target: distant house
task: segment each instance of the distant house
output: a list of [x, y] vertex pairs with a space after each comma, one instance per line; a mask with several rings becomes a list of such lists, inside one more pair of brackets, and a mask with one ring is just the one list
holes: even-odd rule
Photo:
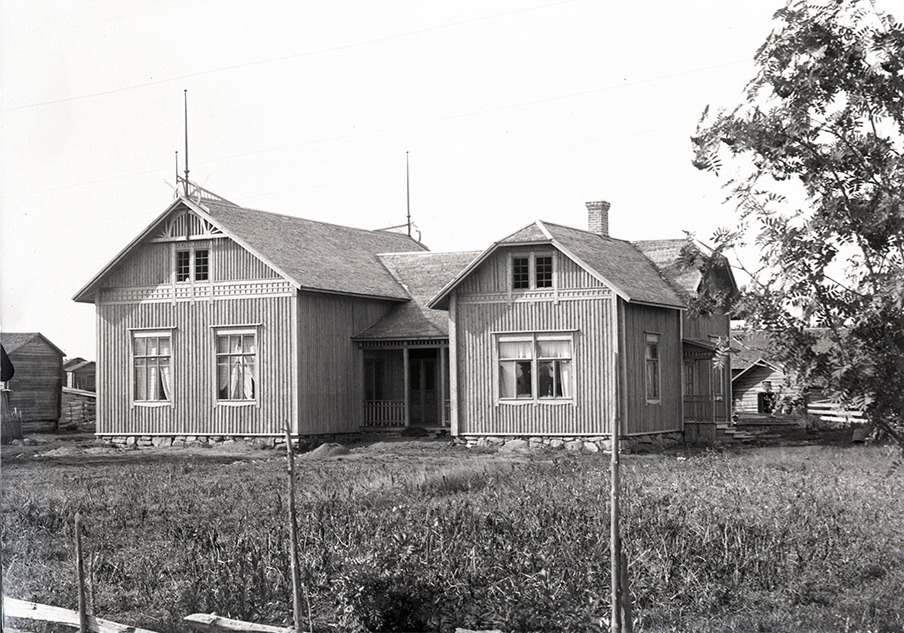
[[95, 392], [96, 384], [96, 363], [93, 361], [88, 361], [80, 357], [77, 357], [69, 359], [65, 359], [63, 364], [64, 380], [64, 387], [84, 391]]
[[61, 408], [62, 364], [63, 353], [59, 348], [40, 333], [23, 333], [3, 332], [0, 336], [0, 341], [15, 370], [14, 376], [3, 386], [8, 390], [8, 405], [11, 412], [18, 411], [25, 425], [55, 426], [60, 417]]
[[687, 424], [709, 424], [728, 417], [729, 381], [711, 370], [715, 337], [728, 336], [728, 320], [719, 315], [705, 321], [685, 314], [686, 298], [703, 284], [734, 283], [727, 265], [724, 279], [703, 279], [678, 267], [677, 257], [686, 240], [632, 244], [607, 235], [607, 203], [589, 203], [592, 232], [537, 221], [481, 252], [433, 253], [405, 234], [357, 229], [243, 208], [196, 186], [187, 196], [180, 196], [75, 296], [76, 301], [95, 304], [98, 322], [97, 434], [109, 436], [279, 436], [287, 425], [293, 435], [319, 436], [416, 426], [447, 430], [458, 436], [598, 436], [607, 434], [619, 414], [628, 434], [680, 434]]
[[[784, 367], [770, 350], [771, 343], [769, 333], [762, 330], [733, 330], [732, 335], [732, 378], [733, 410], [737, 415], [754, 414], [800, 413], [805, 410], [811, 415], [834, 421], [844, 421], [859, 420], [862, 416], [861, 412], [846, 409], [839, 404], [830, 402], [824, 394], [821, 384], [801, 384], [794, 372]], [[825, 351], [834, 344], [823, 329], [813, 328], [809, 331], [816, 334], [815, 352]]]

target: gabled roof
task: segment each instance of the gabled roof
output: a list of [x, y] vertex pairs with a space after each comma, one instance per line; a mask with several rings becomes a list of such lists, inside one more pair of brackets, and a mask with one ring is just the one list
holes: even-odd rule
[[702, 274], [696, 266], [687, 266], [682, 261], [681, 254], [682, 250], [688, 247], [698, 248], [687, 237], [677, 239], [666, 239], [633, 241], [634, 246], [639, 250], [657, 266], [667, 280], [671, 282], [682, 295], [688, 296], [696, 293], [702, 280]]
[[427, 303], [443, 286], [448, 280], [453, 278], [481, 253], [475, 251], [442, 253], [426, 252], [382, 254], [380, 258], [386, 268], [405, 289], [411, 298], [409, 302], [396, 306], [375, 324], [358, 334], [355, 338], [361, 340], [383, 340], [441, 338], [448, 338], [448, 317], [445, 313], [427, 308]]
[[567, 256], [626, 301], [677, 308], [685, 308], [685, 303], [674, 289], [663, 277], [654, 264], [629, 242], [602, 236], [596, 233], [546, 222], [538, 220], [493, 244], [447, 285], [428, 303], [429, 307], [438, 308], [445, 307], [450, 292], [461, 283], [463, 279], [500, 248], [521, 244], [549, 244]]
[[95, 362], [79, 358], [75, 358], [65, 362], [63, 365], [63, 371], [69, 372], [73, 372], [85, 369], [91, 369], [95, 367]]
[[[660, 271], [662, 275], [685, 301], [700, 291], [700, 285], [703, 281], [703, 274], [697, 266], [688, 265], [682, 255], [682, 251], [688, 247], [703, 255], [708, 255], [713, 251], [688, 237], [670, 240], [639, 240], [631, 242], [642, 253], [653, 262]], [[738, 286], [727, 260], [722, 259], [724, 266], [724, 275], [718, 275], [725, 278], [717, 281], [722, 284], [728, 283], [730, 294], [737, 294]]]
[[[767, 330], [744, 330], [736, 329], [731, 331], [731, 341], [732, 355], [731, 362], [732, 370], [741, 370], [733, 376], [733, 380], [754, 366], [763, 366], [779, 371], [785, 370], [774, 358], [770, 349], [771, 343], [771, 333]], [[814, 352], [823, 353], [832, 348], [835, 344], [829, 335], [829, 330], [825, 328], [809, 328], [805, 329], [816, 338], [812, 348]]]
[[61, 355], [65, 353], [43, 335], [39, 333], [24, 333], [4, 332], [0, 334], [0, 342], [8, 354], [37, 338], [39, 338]]
[[205, 202], [203, 206], [214, 224], [223, 231], [284, 274], [301, 289], [306, 289], [404, 300], [408, 298], [407, 293], [381, 263], [377, 254], [391, 252], [425, 251], [425, 247], [407, 235], [393, 232], [365, 230], [228, 205]]
[[408, 295], [378, 259], [378, 253], [405, 251], [426, 250], [424, 246], [407, 235], [385, 231], [359, 229], [241, 207], [217, 197], [189, 198], [181, 195], [87, 284], [74, 297], [75, 301], [91, 302], [104, 277], [122, 261], [178, 208], [184, 207], [196, 213], [257, 257], [299, 289], [384, 298], [392, 300], [406, 300]]

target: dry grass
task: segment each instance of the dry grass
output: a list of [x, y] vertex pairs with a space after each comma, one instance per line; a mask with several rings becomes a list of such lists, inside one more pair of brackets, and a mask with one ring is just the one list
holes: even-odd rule
[[[374, 444], [337, 460], [297, 461], [302, 568], [316, 631], [452, 630], [456, 626], [523, 631], [599, 631], [608, 611], [608, 476], [605, 456], [542, 452], [507, 455], [430, 443]], [[800, 447], [625, 457], [624, 532], [639, 631], [899, 631], [904, 629], [904, 571], [902, 471], [887, 475], [894, 455], [885, 448]], [[285, 623], [292, 613], [285, 542], [285, 461], [278, 452], [258, 451], [220, 459], [184, 458], [174, 449], [163, 459], [87, 459], [79, 463], [44, 462], [42, 468], [3, 464], [2, 537], [4, 592], [9, 595], [73, 608], [76, 598], [71, 552], [73, 516], [80, 510], [87, 532], [84, 545], [94, 551], [95, 607], [100, 616], [160, 631], [177, 631], [179, 619], [192, 612], [207, 612], [275, 624]]]

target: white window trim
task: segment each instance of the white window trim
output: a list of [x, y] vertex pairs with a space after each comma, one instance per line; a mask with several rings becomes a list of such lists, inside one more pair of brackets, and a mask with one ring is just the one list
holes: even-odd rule
[[[172, 251], [172, 279], [174, 284], [181, 284], [194, 286], [196, 284], [207, 284], [212, 282], [212, 254], [213, 250], [209, 244], [202, 245], [197, 245], [190, 243], [183, 244], [174, 244]], [[178, 252], [189, 252], [189, 264], [188, 277], [180, 282], [177, 278], [178, 274]], [[207, 279], [197, 280], [197, 270], [196, 251], [207, 251]]]
[[[517, 251], [509, 253], [507, 263], [507, 286], [509, 293], [520, 293], [534, 291], [546, 291], [555, 292], [558, 288], [558, 258], [555, 250], [544, 251]], [[551, 257], [552, 265], [552, 286], [538, 288], [536, 282], [536, 259], [539, 257]], [[528, 259], [529, 279], [527, 288], [514, 288], [514, 258], [524, 258]]]
[[[210, 327], [214, 330], [213, 352], [214, 358], [212, 365], [213, 377], [213, 398], [217, 407], [253, 407], [260, 408], [261, 377], [261, 340], [259, 323], [245, 326], [229, 325], [222, 326], [214, 325]], [[219, 336], [240, 335], [250, 335], [255, 335], [255, 393], [253, 399], [245, 400], [223, 400], [219, 398], [218, 377], [219, 355], [217, 351], [217, 345]]]
[[[662, 397], [661, 362], [661, 334], [657, 332], [644, 332], [644, 344], [643, 351], [644, 369], [643, 367], [645, 401], [647, 405], [661, 405]], [[658, 397], [652, 398], [647, 395], [649, 392], [647, 381], [647, 363], [649, 359], [647, 357], [647, 347], [650, 342], [655, 342], [657, 346], [657, 353], [656, 364], [657, 374], [656, 376]]]
[[[494, 333], [494, 341], [492, 353], [493, 367], [493, 393], [496, 406], [501, 405], [513, 406], [533, 405], [575, 405], [577, 401], [576, 392], [576, 355], [574, 331], [559, 331]], [[542, 397], [538, 396], [539, 388], [539, 377], [538, 364], [541, 359], [538, 354], [538, 341], [566, 341], [570, 343], [572, 356], [568, 359], [571, 363], [571, 374], [568, 382], [570, 397]], [[532, 346], [532, 355], [530, 359], [520, 359], [530, 361], [532, 366], [531, 373], [531, 398], [519, 397], [503, 398], [500, 393], [500, 371], [499, 366], [502, 361], [499, 356], [499, 345], [503, 342], [530, 342]]]
[[[175, 400], [174, 361], [175, 352], [173, 331], [177, 328], [169, 326], [164, 327], [128, 328], [129, 336], [129, 395], [131, 407], [150, 408], [172, 408]], [[134, 339], [139, 338], [156, 338], [166, 337], [170, 339], [170, 400], [135, 400], [135, 354]]]

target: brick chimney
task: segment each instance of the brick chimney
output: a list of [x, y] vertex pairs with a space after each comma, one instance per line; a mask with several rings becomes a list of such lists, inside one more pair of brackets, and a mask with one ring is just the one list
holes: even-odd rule
[[588, 230], [604, 237], [609, 237], [609, 227], [608, 214], [611, 203], [604, 201], [593, 201], [585, 203], [588, 211]]

